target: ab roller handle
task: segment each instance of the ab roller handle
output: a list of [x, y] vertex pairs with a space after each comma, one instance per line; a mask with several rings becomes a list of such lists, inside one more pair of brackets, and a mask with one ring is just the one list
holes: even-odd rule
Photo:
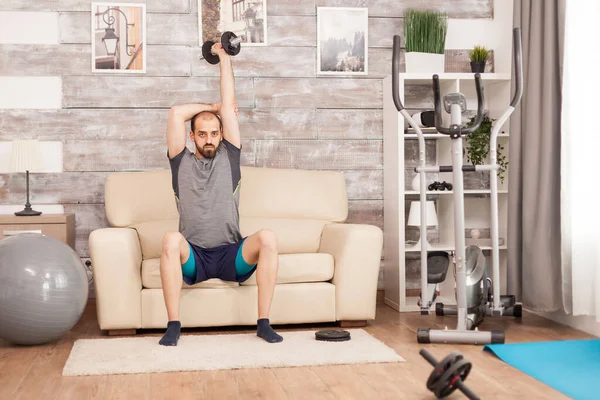
[[[227, 31], [222, 34], [221, 38], [221, 42], [222, 46], [226, 53], [232, 56], [236, 55], [240, 52], [242, 39], [238, 37], [232, 32]], [[204, 59], [210, 64], [218, 64], [220, 60], [218, 56], [212, 53], [211, 50], [215, 43], [216, 42], [210, 41], [204, 41], [202, 48], [202, 55], [203, 55], [200, 59]]]

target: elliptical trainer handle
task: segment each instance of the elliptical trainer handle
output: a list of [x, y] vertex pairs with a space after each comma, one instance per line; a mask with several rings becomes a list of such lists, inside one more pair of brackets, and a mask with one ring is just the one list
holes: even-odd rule
[[478, 129], [480, 124], [483, 120], [484, 108], [484, 101], [483, 90], [481, 82], [481, 77], [480, 73], [475, 73], [475, 82], [478, 101], [478, 107], [476, 117], [474, 122], [472, 126], [468, 127], [462, 128], [461, 133], [467, 134], [472, 133]]
[[448, 128], [442, 126], [441, 107], [440, 89], [439, 82], [439, 76], [436, 74], [434, 74], [432, 79], [433, 79], [434, 104], [434, 120], [436, 129], [439, 133], [446, 134], [451, 134], [451, 130]]
[[396, 108], [400, 112], [404, 107], [400, 99], [399, 92], [399, 87], [398, 77], [399, 73], [400, 51], [400, 42], [401, 40], [399, 35], [394, 35], [393, 40], [393, 49], [392, 72], [392, 90], [393, 100]]
[[513, 29], [513, 47], [515, 66], [515, 79], [516, 83], [515, 94], [510, 104], [514, 109], [520, 101], [523, 93], [522, 52], [521, 28], [517, 27]]

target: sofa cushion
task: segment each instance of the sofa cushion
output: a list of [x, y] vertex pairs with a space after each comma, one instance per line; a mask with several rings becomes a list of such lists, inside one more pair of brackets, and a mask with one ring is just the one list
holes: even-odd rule
[[329, 223], [324, 220], [279, 218], [280, 219], [268, 218], [246, 217], [240, 216], [240, 229], [242, 236], [248, 236], [262, 229], [268, 229], [273, 231], [277, 235], [278, 250], [279, 254], [311, 253], [315, 253], [319, 250], [321, 236], [324, 226]]
[[[334, 262], [333, 258], [330, 254], [320, 253], [307, 253], [303, 254], [285, 254], [279, 256], [279, 271], [277, 279], [277, 283], [281, 284], [292, 283], [321, 282], [329, 281], [333, 278], [334, 266]], [[142, 283], [143, 287], [153, 289], [162, 288], [160, 276], [160, 258], [154, 258], [142, 261]], [[190, 286], [184, 282], [182, 287], [187, 288], [222, 288], [239, 286], [238, 282], [229, 282], [218, 279], [212, 279]], [[255, 273], [241, 285], [256, 285]]]
[[283, 169], [244, 166], [241, 171], [240, 200], [240, 216], [272, 218], [309, 219], [324, 220], [334, 222], [342, 222], [346, 220], [348, 213], [348, 202], [345, 177], [341, 172], [335, 171], [313, 170]]
[[[152, 258], [154, 259], [142, 260], [142, 285], [144, 288], [157, 289], [162, 287], [160, 273], [160, 258]], [[182, 288], [221, 288], [236, 287], [240, 284], [236, 282], [229, 282], [218, 279], [210, 279], [191, 286], [183, 282]]]
[[[325, 282], [333, 279], [334, 267], [334, 260], [332, 255], [324, 253], [302, 253], [300, 254], [285, 254], [279, 256], [279, 268], [276, 282], [279, 284], [316, 282]], [[253, 274], [250, 278], [240, 285], [256, 285], [256, 274]]]
[[156, 258], [160, 258], [162, 247], [162, 241], [166, 232], [173, 231], [178, 231], [178, 219], [170, 219], [172, 220], [160, 221], [150, 221], [133, 225], [130, 227], [137, 231], [142, 252], [142, 258], [145, 260]]
[[[261, 229], [270, 229], [276, 233], [278, 240], [278, 249], [280, 254], [309, 253], [317, 253], [323, 228], [328, 222], [320, 220], [300, 219], [276, 219], [240, 217], [240, 228], [242, 236], [248, 236]], [[167, 231], [178, 231], [178, 219], [162, 221], [151, 221], [135, 224], [130, 227], [137, 231], [141, 246], [143, 259], [147, 260], [160, 257], [163, 237]]]
[[[179, 217], [175, 200], [170, 169], [156, 170], [130, 172], [119, 171], [108, 175], [105, 186], [105, 207], [107, 219], [111, 227], [128, 227], [134, 224], [150, 221], [175, 219]], [[168, 167], [165, 145], [165, 165]]]
[[[283, 169], [241, 166], [240, 202], [240, 217], [246, 217], [323, 220], [333, 222], [344, 222], [348, 213], [347, 193], [344, 175], [337, 171]], [[165, 169], [134, 172], [121, 171], [112, 173], [108, 176], [105, 187], [105, 208], [108, 221], [111, 227], [125, 227], [150, 221], [161, 221], [177, 219], [178, 215], [172, 183], [171, 171], [168, 167], [165, 147]]]

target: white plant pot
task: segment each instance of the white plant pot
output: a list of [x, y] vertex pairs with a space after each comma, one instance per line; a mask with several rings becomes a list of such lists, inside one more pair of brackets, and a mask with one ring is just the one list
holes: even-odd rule
[[411, 182], [411, 186], [414, 191], [420, 192], [420, 174], [417, 173]]
[[415, 52], [407, 52], [405, 55], [405, 69], [407, 73], [444, 73], [445, 69], [445, 54], [439, 54]]

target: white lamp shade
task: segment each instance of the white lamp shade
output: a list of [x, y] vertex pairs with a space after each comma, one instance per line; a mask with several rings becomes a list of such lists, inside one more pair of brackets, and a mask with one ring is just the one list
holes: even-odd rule
[[24, 172], [28, 171], [33, 172], [39, 171], [41, 166], [41, 156], [42, 156], [38, 140], [18, 140], [13, 141], [10, 161], [10, 170], [13, 172]]
[[[411, 204], [408, 221], [408, 226], [421, 226], [421, 218], [420, 201], [413, 201]], [[437, 216], [434, 204], [434, 201], [426, 201], [426, 218], [427, 226], [438, 226], [438, 221]]]

